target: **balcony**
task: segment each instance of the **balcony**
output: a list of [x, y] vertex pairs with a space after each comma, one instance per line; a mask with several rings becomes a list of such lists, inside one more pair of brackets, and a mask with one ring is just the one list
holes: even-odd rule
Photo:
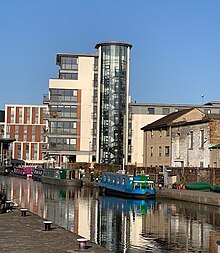
[[49, 101], [49, 96], [50, 95], [47, 94], [43, 95], [43, 104], [48, 104], [50, 100]]

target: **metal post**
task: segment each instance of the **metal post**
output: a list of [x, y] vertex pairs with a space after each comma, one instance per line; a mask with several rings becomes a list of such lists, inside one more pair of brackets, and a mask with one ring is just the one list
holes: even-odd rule
[[1, 142], [1, 165], [3, 165], [3, 142]]
[[217, 247], [217, 252], [215, 253], [220, 253], [220, 241], [218, 241], [220, 240], [216, 241]]
[[88, 162], [90, 165], [90, 151], [91, 141], [89, 141], [89, 153]]

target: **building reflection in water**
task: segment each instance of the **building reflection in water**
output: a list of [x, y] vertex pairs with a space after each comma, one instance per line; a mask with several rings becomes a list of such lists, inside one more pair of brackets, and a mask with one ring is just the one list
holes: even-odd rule
[[0, 176], [0, 190], [6, 190], [8, 199], [13, 200], [23, 207], [27, 208], [32, 212], [52, 221], [58, 225], [78, 234], [115, 252], [178, 252], [182, 250], [190, 252], [208, 252], [210, 231], [218, 231], [220, 228], [220, 211], [218, 207], [208, 206], [184, 202], [164, 200], [150, 201], [133, 200], [104, 196], [98, 196], [98, 190], [87, 188], [76, 189], [72, 188], [63, 188], [41, 184], [30, 179], [30, 180], [13, 177], [6, 177]]

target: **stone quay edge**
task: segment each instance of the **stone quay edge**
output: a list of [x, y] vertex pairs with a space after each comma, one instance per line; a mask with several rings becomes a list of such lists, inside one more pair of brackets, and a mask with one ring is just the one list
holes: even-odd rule
[[53, 223], [51, 231], [44, 231], [44, 219], [28, 211], [25, 217], [21, 216], [20, 210], [18, 207], [7, 213], [1, 213], [0, 216], [1, 229], [0, 244], [0, 252], [5, 253], [45, 253], [43, 252], [52, 253], [72, 253], [79, 252], [84, 253], [88, 252], [93, 253], [104, 253], [111, 252], [103, 247], [96, 244], [90, 241], [87, 242], [87, 249], [79, 250], [79, 243], [76, 239], [82, 238], [76, 234], [61, 227], [60, 227]]

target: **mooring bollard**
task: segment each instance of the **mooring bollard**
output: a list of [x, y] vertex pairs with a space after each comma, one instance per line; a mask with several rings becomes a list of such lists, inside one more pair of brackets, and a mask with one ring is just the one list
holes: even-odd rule
[[21, 217], [22, 215], [23, 217], [26, 216], [28, 209], [24, 208], [22, 208], [20, 209], [21, 213]]
[[7, 200], [5, 203], [5, 206], [6, 210], [10, 210], [11, 209], [11, 205], [12, 201], [11, 200]]
[[217, 247], [217, 252], [215, 253], [220, 253], [220, 241], [218, 241], [220, 240], [216, 241]]
[[80, 238], [76, 240], [79, 242], [79, 249], [86, 249], [86, 245], [88, 241], [88, 240], [84, 238]]
[[45, 221], [43, 222], [45, 227], [44, 228], [45, 231], [47, 231], [51, 230], [52, 221]]

